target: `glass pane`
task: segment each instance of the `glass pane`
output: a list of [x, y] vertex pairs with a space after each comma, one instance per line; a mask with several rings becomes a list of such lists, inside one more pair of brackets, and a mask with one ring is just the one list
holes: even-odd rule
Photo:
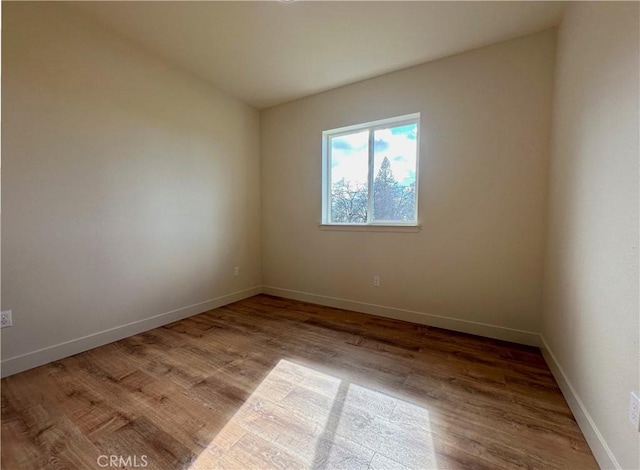
[[374, 131], [373, 204], [372, 220], [380, 221], [415, 222], [416, 192], [417, 123], [406, 125], [381, 129]]
[[331, 223], [366, 223], [368, 206], [368, 149], [369, 131], [363, 131], [355, 133], [330, 138], [331, 164]]

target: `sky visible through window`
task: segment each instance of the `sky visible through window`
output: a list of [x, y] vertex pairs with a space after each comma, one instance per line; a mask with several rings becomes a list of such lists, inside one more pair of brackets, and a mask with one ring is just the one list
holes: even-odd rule
[[[407, 186], [415, 183], [416, 157], [417, 147], [416, 142], [417, 124], [410, 124], [403, 126], [376, 130], [374, 136], [374, 176], [378, 173], [385, 155], [389, 159], [393, 176], [400, 185]], [[366, 185], [368, 178], [368, 130], [332, 138], [332, 182], [336, 183], [344, 178], [346, 182], [362, 184]]]
[[[365, 223], [370, 220], [379, 221], [415, 221], [415, 196], [417, 145], [417, 123], [373, 130], [373, 172], [372, 176], [373, 188], [369, 188], [369, 129], [331, 138], [331, 166], [332, 222], [343, 223]], [[371, 209], [373, 213], [368, 215], [368, 198], [373, 198]]]

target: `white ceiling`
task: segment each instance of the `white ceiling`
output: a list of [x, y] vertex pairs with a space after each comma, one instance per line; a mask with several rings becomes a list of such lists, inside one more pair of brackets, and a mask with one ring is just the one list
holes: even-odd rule
[[467, 50], [542, 30], [559, 24], [566, 4], [559, 2], [515, 1], [511, 2], [457, 1], [432, 2], [414, 1], [369, 2], [301, 1], [286, 3], [277, 1], [177, 2], [115, 2], [75, 2], [74, 5], [128, 38], [138, 42], [168, 60], [215, 84], [221, 89], [260, 109]]

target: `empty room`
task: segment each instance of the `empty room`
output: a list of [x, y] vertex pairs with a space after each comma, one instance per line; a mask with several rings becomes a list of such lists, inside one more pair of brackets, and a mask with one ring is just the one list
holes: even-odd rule
[[369, 469], [373, 470], [514, 469], [548, 470], [640, 469], [640, 231], [640, 2], [445, 1], [264, 1], [188, 1], [2, 2], [1, 138], [1, 467], [8, 470], [141, 468], [167, 470]]

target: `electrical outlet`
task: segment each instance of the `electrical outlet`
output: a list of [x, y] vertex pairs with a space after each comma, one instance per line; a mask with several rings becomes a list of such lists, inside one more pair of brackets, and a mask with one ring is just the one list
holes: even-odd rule
[[235, 267], [234, 272], [234, 276], [237, 277], [240, 275], [240, 267]]
[[633, 392], [631, 392], [631, 396], [629, 408], [629, 418], [631, 422], [634, 426], [635, 430], [640, 432], [640, 398]]
[[374, 277], [373, 275], [373, 286], [376, 287], [380, 287], [380, 276], [375, 275]]
[[12, 325], [12, 310], [5, 310], [7, 311], [2, 311], [0, 315], [0, 328], [11, 327]]

